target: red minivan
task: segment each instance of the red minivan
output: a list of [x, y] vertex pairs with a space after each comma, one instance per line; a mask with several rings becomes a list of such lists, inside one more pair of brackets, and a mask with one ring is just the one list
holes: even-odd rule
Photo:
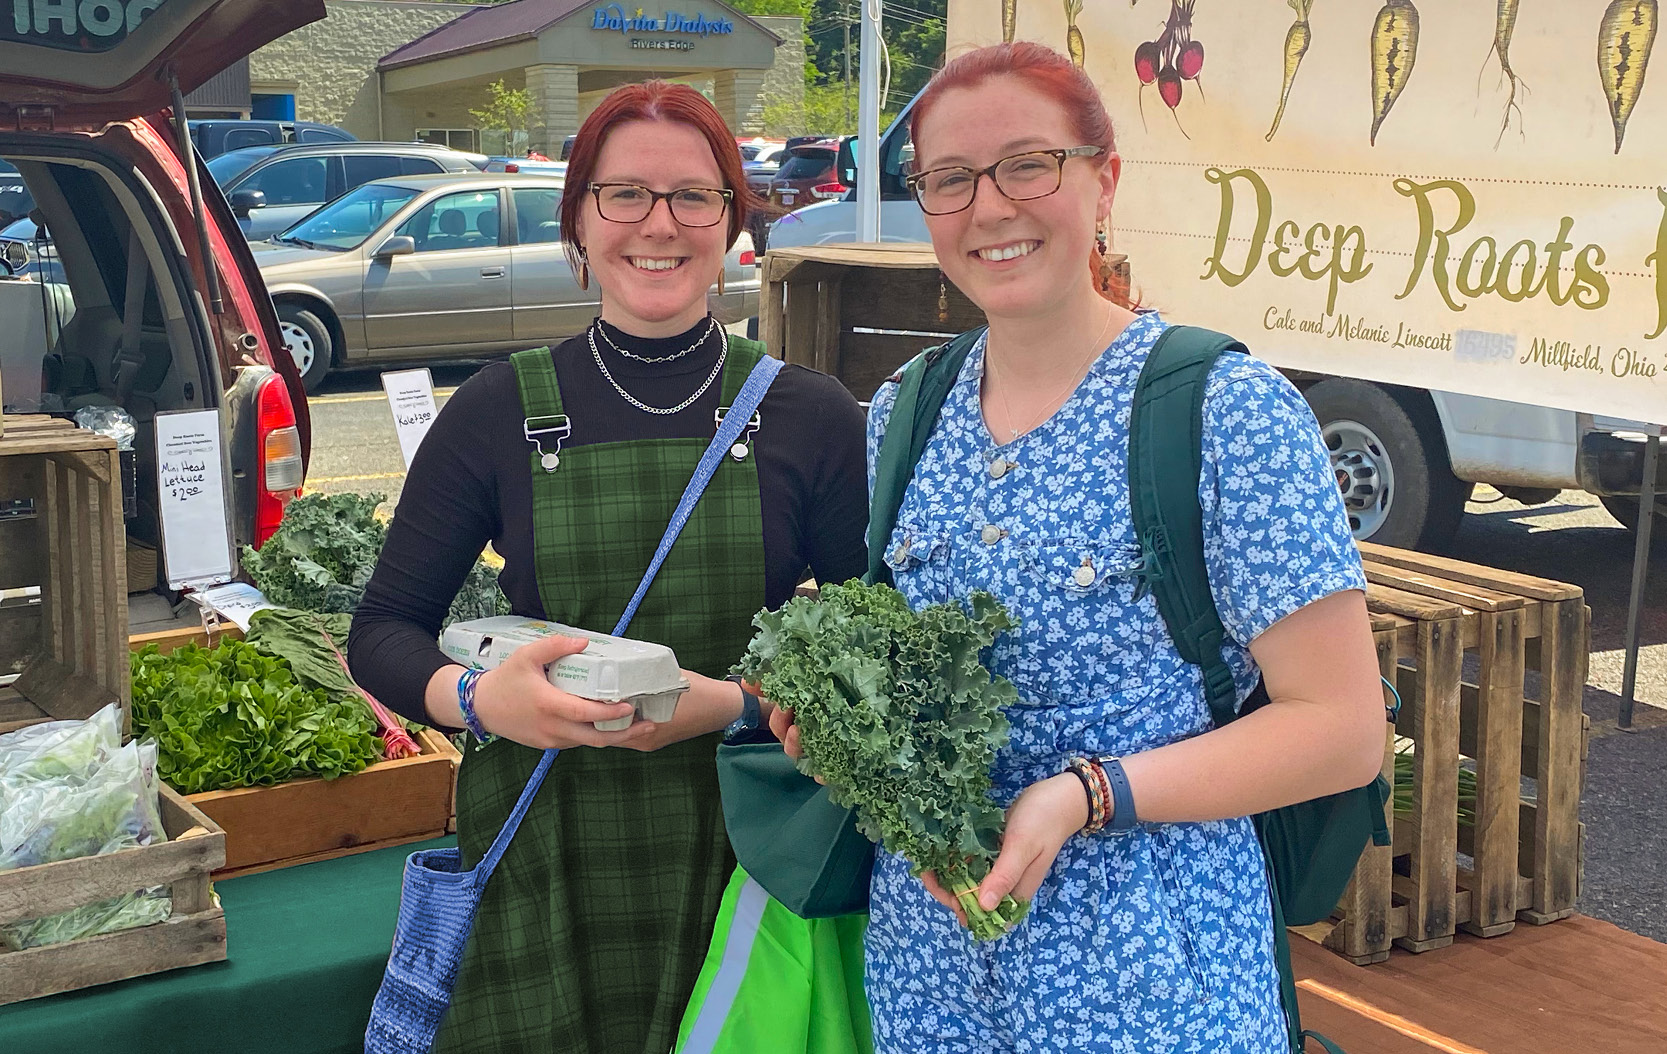
[[[10, 274], [15, 267], [0, 261], [0, 400], [6, 413], [46, 413], [68, 417], [86, 407], [121, 407], [135, 423], [136, 514], [127, 519], [129, 538], [154, 545], [158, 537], [153, 428], [158, 412], [216, 407], [221, 414], [231, 473], [226, 512], [236, 542], [260, 546], [277, 527], [287, 502], [302, 487], [310, 439], [304, 388], [281, 341], [274, 309], [238, 224], [174, 118], [177, 100], [252, 50], [325, 14], [322, 0], [125, 0], [79, 5], [58, 0], [12, 0], [13, 17], [0, 19], [0, 158], [16, 168], [34, 200], [34, 216], [50, 235], [58, 266]], [[0, 493], [0, 515], [29, 515], [29, 509], [8, 504]], [[165, 567], [151, 589], [170, 601]]]

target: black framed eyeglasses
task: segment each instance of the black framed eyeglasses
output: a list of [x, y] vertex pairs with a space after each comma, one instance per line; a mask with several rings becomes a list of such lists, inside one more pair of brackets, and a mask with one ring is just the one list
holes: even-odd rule
[[654, 191], [640, 185], [612, 182], [591, 182], [588, 188], [596, 200], [599, 213], [604, 220], [621, 223], [635, 223], [646, 220], [658, 200], [665, 200], [673, 218], [681, 225], [694, 228], [715, 226], [722, 221], [733, 197], [733, 191], [726, 189], [692, 187], [664, 192]]
[[1012, 201], [1032, 200], [1054, 194], [1061, 186], [1064, 163], [1070, 158], [1098, 156], [1104, 152], [1102, 147], [1086, 145], [1070, 148], [1029, 151], [1004, 158], [982, 169], [960, 166], [941, 167], [908, 176], [906, 182], [923, 211], [930, 215], [948, 215], [964, 210], [972, 204], [980, 177], [988, 175], [998, 191]]

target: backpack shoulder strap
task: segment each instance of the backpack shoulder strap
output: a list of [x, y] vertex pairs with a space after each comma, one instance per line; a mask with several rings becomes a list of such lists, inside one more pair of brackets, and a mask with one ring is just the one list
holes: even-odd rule
[[1196, 327], [1174, 326], [1158, 339], [1141, 371], [1134, 395], [1129, 437], [1129, 479], [1132, 517], [1145, 564], [1144, 577], [1182, 658], [1203, 669], [1207, 701], [1218, 727], [1235, 717], [1236, 688], [1220, 650], [1225, 631], [1215, 607], [1206, 566], [1198, 487], [1202, 466], [1202, 414], [1208, 376], [1219, 355], [1229, 351], [1248, 353], [1243, 345], [1229, 336]]
[[961, 334], [946, 344], [931, 348], [909, 363], [900, 374], [898, 391], [876, 460], [868, 535], [868, 572], [864, 580], [870, 584], [893, 584], [891, 569], [883, 558], [908, 487], [945, 400], [966, 359], [984, 330], [980, 328]]

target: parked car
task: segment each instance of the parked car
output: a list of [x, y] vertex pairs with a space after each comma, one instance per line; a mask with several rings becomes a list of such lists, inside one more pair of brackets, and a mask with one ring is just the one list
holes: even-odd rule
[[481, 167], [483, 171], [494, 173], [517, 172], [558, 177], [564, 177], [568, 166], [566, 161], [543, 161], [531, 160], [524, 157], [493, 156], [487, 158], [487, 163]]
[[17, 168], [8, 162], [0, 161], [0, 229], [3, 229], [18, 219], [26, 216], [33, 207], [33, 199]]
[[807, 141], [789, 141], [779, 168], [760, 191], [766, 207], [750, 226], [756, 243], [766, 248], [770, 223], [777, 218], [815, 202], [843, 197], [850, 188], [838, 180], [835, 169], [841, 138], [836, 137]]
[[[541, 175], [479, 173], [407, 176], [370, 182], [330, 203], [270, 241], [252, 246], [280, 318], [285, 341], [310, 391], [317, 388], [332, 367], [437, 358], [480, 358], [553, 343], [582, 332], [600, 308], [599, 291], [578, 289], [561, 246], [559, 211], [564, 180]], [[744, 233], [726, 257], [724, 296], [712, 295], [714, 314], [727, 325], [757, 314], [760, 280], [751, 241]]]
[[[0, 21], [0, 156], [16, 168], [51, 233], [62, 276], [48, 281], [0, 278], [0, 389], [6, 411], [68, 415], [83, 407], [119, 406], [134, 418], [137, 514], [126, 523], [128, 538], [155, 545], [159, 539], [158, 483], [153, 434], [157, 414], [214, 408], [223, 416], [228, 468], [225, 514], [235, 542], [260, 545], [278, 528], [286, 502], [302, 485], [309, 446], [309, 422], [301, 379], [282, 347], [277, 321], [244, 238], [201, 163], [196, 167], [203, 192], [198, 203], [188, 189], [186, 150], [165, 107], [170, 101], [169, 71], [182, 91], [192, 90], [250, 51], [325, 14], [322, 0], [172, 0], [149, 11], [140, 32], [87, 38], [55, 22], [28, 34]], [[18, 521], [41, 510], [12, 507]], [[39, 570], [11, 561], [7, 572]], [[156, 591], [167, 592], [164, 565]], [[0, 587], [32, 584], [5, 580]]]
[[356, 137], [345, 130], [332, 125], [310, 122], [265, 120], [201, 119], [188, 122], [190, 136], [203, 158], [210, 159], [226, 152], [252, 146], [292, 143], [313, 144], [356, 141]]
[[211, 159], [207, 166], [224, 193], [247, 239], [259, 241], [287, 228], [323, 204], [371, 180], [398, 175], [446, 172], [479, 172], [468, 155], [441, 146], [419, 143], [336, 142], [312, 145], [254, 146], [228, 152]]

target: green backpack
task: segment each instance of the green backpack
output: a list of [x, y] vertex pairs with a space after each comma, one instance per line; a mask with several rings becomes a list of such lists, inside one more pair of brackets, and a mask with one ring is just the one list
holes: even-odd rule
[[[1249, 353], [1239, 341], [1207, 330], [1176, 326], [1166, 331], [1152, 350], [1137, 382], [1130, 427], [1129, 454], [1131, 513], [1147, 565], [1143, 575], [1182, 658], [1202, 668], [1207, 701], [1218, 727], [1270, 701], [1261, 683], [1236, 713], [1236, 685], [1220, 651], [1225, 634], [1208, 582], [1197, 488], [1202, 468], [1202, 410], [1208, 375], [1221, 353]], [[1329, 1039], [1301, 1028], [1286, 925], [1308, 925], [1328, 918], [1342, 896], [1366, 843], [1389, 845], [1385, 811], [1391, 788], [1381, 775], [1367, 786], [1253, 816], [1267, 862], [1272, 895], [1276, 952], [1292, 1050], [1300, 1052], [1310, 1036], [1333, 1054], [1342, 1053]], [[893, 582], [884, 558], [905, 493], [947, 395], [981, 332], [972, 331], [929, 351], [905, 368], [876, 464], [869, 532], [869, 582]]]

